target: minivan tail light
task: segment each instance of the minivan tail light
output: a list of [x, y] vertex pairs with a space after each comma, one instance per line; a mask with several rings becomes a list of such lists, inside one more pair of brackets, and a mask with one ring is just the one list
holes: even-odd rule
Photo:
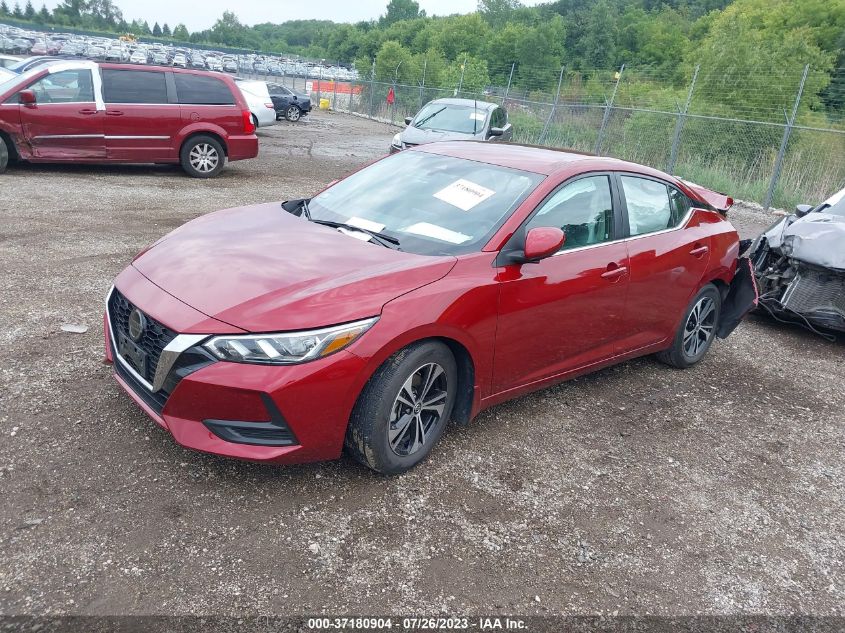
[[243, 110], [242, 114], [244, 129], [244, 134], [252, 134], [255, 132], [256, 128], [253, 122], [251, 112], [248, 110]]

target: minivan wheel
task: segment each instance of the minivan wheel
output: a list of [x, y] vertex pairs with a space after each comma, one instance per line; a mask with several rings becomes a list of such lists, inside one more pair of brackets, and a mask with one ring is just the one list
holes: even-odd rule
[[681, 324], [675, 336], [671, 347], [657, 354], [658, 360], [676, 368], [687, 368], [699, 362], [707, 352], [715, 337], [719, 321], [721, 308], [721, 296], [717, 288], [712, 284], [707, 284], [695, 295], [685, 311]]
[[441, 436], [450, 418], [457, 394], [457, 366], [453, 354], [445, 344], [435, 341], [427, 341], [406, 347], [387, 359], [370, 380], [360, 395], [351, 415], [345, 442], [348, 452], [359, 462], [380, 473], [395, 474], [405, 472], [425, 459]]
[[4, 138], [0, 135], [0, 173], [4, 173], [7, 167], [9, 158], [9, 150]]
[[289, 121], [294, 122], [298, 121], [301, 117], [301, 109], [295, 105], [290, 105], [285, 112], [285, 118]]
[[180, 161], [183, 168], [190, 176], [198, 178], [208, 178], [216, 176], [223, 169], [225, 162], [225, 156], [221, 143], [212, 137], [202, 135], [191, 138], [183, 144], [180, 154]]

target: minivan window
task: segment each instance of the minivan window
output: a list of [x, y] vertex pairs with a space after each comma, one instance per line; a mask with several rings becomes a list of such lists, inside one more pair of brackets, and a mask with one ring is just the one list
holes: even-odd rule
[[222, 105], [235, 105], [235, 100], [227, 84], [219, 79], [212, 77], [182, 73], [175, 73], [174, 76], [179, 104]]
[[58, 103], [85, 103], [94, 102], [94, 91], [91, 71], [87, 69], [76, 69], [50, 73], [33, 83], [28, 87], [35, 92], [37, 102], [41, 104]]
[[104, 99], [106, 103], [137, 104], [167, 104], [168, 100], [165, 73], [153, 71], [119, 70], [103, 69], [103, 81]]

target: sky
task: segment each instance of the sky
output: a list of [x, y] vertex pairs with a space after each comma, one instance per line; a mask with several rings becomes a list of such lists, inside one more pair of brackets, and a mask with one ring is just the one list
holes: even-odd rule
[[[148, 21], [151, 26], [154, 22], [167, 23], [172, 27], [183, 22], [190, 32], [210, 28], [226, 9], [234, 11], [242, 23], [249, 25], [265, 22], [279, 23], [287, 20], [302, 19], [325, 19], [337, 22], [354, 22], [378, 18], [385, 10], [388, 0], [264, 0], [203, 0], [192, 2], [181, 0], [112, 0], [122, 10], [125, 20], [139, 19]], [[447, 15], [455, 13], [469, 13], [477, 9], [477, 0], [417, 0], [428, 15]], [[58, 4], [60, 0], [48, 0], [44, 2], [50, 10]], [[537, 5], [541, 0], [523, 0], [524, 5]], [[36, 9], [40, 7], [41, 0], [33, 0]]]

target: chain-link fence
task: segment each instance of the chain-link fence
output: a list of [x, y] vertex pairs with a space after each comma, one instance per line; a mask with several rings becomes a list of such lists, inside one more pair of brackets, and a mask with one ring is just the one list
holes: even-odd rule
[[496, 102], [507, 109], [516, 141], [601, 154], [645, 164], [740, 198], [786, 209], [800, 202], [817, 203], [845, 185], [845, 125], [840, 117], [845, 110], [845, 68], [831, 75], [799, 67], [756, 77], [754, 82], [742, 77], [713, 73], [698, 66], [669, 73], [652, 69], [631, 69], [579, 71], [519, 68], [515, 65], [499, 69], [488, 69], [488, 78], [501, 77], [503, 84], [472, 88], [462, 83], [431, 85], [421, 72], [418, 83], [377, 80], [374, 67], [361, 71], [361, 79], [350, 82], [326, 81], [318, 78], [264, 77], [310, 93], [317, 106], [321, 97], [333, 109], [400, 125], [431, 99], [454, 96]]

